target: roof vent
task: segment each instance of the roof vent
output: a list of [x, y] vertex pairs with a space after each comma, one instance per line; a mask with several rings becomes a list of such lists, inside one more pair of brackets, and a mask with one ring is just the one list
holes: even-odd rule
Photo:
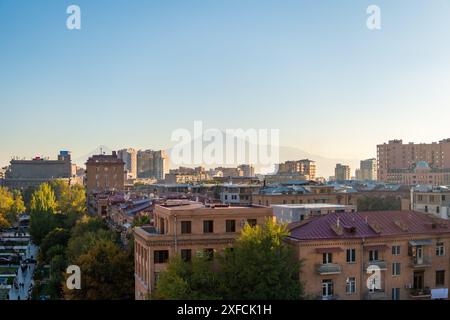
[[406, 232], [408, 231], [408, 227], [407, 226], [403, 221], [399, 220], [395, 220], [394, 222], [396, 226], [400, 228], [402, 231]]

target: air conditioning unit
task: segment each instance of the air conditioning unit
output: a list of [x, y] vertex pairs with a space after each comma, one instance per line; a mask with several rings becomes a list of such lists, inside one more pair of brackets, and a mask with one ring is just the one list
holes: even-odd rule
[[405, 288], [408, 289], [412, 289], [413, 287], [414, 286], [410, 283], [409, 283], [405, 285]]

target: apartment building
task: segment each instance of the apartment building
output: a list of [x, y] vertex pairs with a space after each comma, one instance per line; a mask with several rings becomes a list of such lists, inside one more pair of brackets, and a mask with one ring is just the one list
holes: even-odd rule
[[125, 164], [125, 168], [127, 172], [127, 178], [132, 179], [136, 179], [137, 177], [137, 152], [135, 149], [129, 148], [127, 149], [123, 149], [118, 151], [118, 157], [123, 160]]
[[95, 155], [89, 158], [86, 163], [86, 191], [88, 194], [94, 192], [117, 191], [123, 191], [125, 187], [125, 164], [122, 159], [120, 159], [115, 151], [113, 151], [112, 155]]
[[338, 181], [343, 181], [350, 180], [351, 176], [351, 170], [349, 166], [347, 165], [340, 164], [336, 164], [335, 171], [335, 180]]
[[277, 222], [283, 224], [288, 224], [303, 221], [310, 218], [332, 213], [339, 212], [356, 212], [356, 206], [349, 205], [327, 204], [295, 204], [273, 205], [272, 207], [274, 211], [274, 216]]
[[267, 206], [287, 204], [322, 204], [357, 205], [357, 194], [350, 192], [337, 192], [334, 186], [324, 185], [309, 185], [305, 186], [300, 186], [296, 187], [290, 186], [271, 186], [261, 189], [259, 192], [252, 195], [252, 203], [256, 205], [262, 205]]
[[137, 153], [137, 177], [143, 179], [156, 178], [154, 179], [162, 180], [165, 178], [165, 174], [169, 172], [169, 158], [166, 152], [162, 150], [157, 151], [153, 150], [139, 150]]
[[418, 144], [413, 143], [403, 144], [403, 140], [392, 140], [387, 143], [381, 144], [377, 146], [377, 170], [378, 180], [385, 181], [400, 181], [402, 174], [410, 173], [415, 168], [417, 163], [421, 161], [427, 163], [429, 167], [433, 169], [433, 172], [438, 173], [443, 170], [448, 173], [450, 166], [450, 139], [447, 139], [429, 144], [422, 143]]
[[430, 215], [412, 211], [387, 211], [383, 212], [349, 213], [335, 213], [311, 219], [290, 229], [291, 235], [286, 241], [294, 246], [297, 255], [303, 262], [301, 277], [305, 284], [305, 293], [311, 297], [324, 300], [336, 299], [349, 300], [399, 300], [422, 299], [448, 299], [449, 271], [450, 222]]
[[316, 177], [316, 171], [317, 169], [315, 161], [307, 159], [292, 161], [287, 161], [278, 165], [278, 174], [289, 173], [290, 175], [294, 173], [303, 175], [307, 177], [307, 179], [314, 180]]
[[213, 259], [215, 254], [232, 245], [242, 229], [247, 223], [251, 225], [263, 224], [269, 218], [273, 218], [272, 209], [258, 206], [244, 206], [234, 207], [222, 205], [206, 205], [197, 202], [180, 200], [168, 200], [165, 204], [155, 205], [154, 214], [155, 225], [135, 228], [134, 232], [135, 240], [135, 295], [137, 300], [145, 299], [154, 290], [160, 273], [166, 270], [169, 259], [177, 254], [187, 261], [197, 254], [207, 254]]
[[422, 185], [422, 186], [411, 187], [411, 209], [417, 211], [425, 213], [429, 213], [444, 219], [448, 219], [450, 212], [450, 189], [446, 186], [438, 186]]
[[373, 158], [369, 159], [363, 160], [360, 161], [359, 178], [357, 175], [357, 179], [362, 180], [366, 180], [370, 181], [377, 180], [377, 159]]

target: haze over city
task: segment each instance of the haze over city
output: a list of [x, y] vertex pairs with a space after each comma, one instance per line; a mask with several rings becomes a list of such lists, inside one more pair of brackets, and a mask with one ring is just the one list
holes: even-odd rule
[[[366, 28], [366, 9], [370, 1], [313, 2], [309, 1], [206, 1], [96, 2], [79, 0], [77, 4], [82, 8], [82, 29], [73, 33], [65, 27], [67, 1], [38, 1], [25, 4], [14, 1], [0, 1], [0, 20], [6, 27], [0, 28], [0, 103], [3, 121], [0, 127], [0, 166], [7, 165], [11, 157], [55, 156], [59, 150], [69, 149], [77, 159], [104, 144], [113, 150], [126, 147], [164, 149], [172, 148], [171, 133], [179, 127], [191, 130], [194, 120], [202, 120], [209, 128], [280, 128], [280, 144], [326, 158], [349, 159], [350, 163], [376, 156], [376, 145], [394, 138], [417, 142], [431, 142], [447, 138], [447, 119], [450, 115], [450, 93], [447, 89], [450, 79], [450, 45], [444, 40], [450, 37], [449, 3], [445, 1], [376, 1], [382, 9], [382, 29], [375, 32]], [[326, 176], [333, 174], [333, 167], [318, 166], [318, 174]]]

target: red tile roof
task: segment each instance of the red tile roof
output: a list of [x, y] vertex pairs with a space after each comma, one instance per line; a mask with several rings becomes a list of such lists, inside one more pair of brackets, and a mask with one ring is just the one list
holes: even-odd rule
[[[408, 234], [427, 234], [450, 233], [450, 221], [431, 216], [432, 215], [411, 211], [375, 211], [377, 212], [349, 213], [333, 213], [326, 215], [313, 218], [308, 222], [304, 224], [291, 229], [291, 237], [300, 240], [313, 240], [365, 238], [373, 237], [392, 236]], [[336, 226], [339, 220], [339, 227]]]

